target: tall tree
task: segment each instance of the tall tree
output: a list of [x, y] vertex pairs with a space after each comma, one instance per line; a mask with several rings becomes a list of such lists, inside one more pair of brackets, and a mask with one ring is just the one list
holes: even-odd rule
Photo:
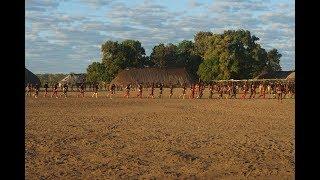
[[281, 71], [282, 69], [280, 65], [280, 59], [282, 56], [278, 51], [277, 49], [274, 49], [270, 50], [267, 54], [267, 71]]
[[122, 49], [125, 53], [126, 57], [128, 60], [128, 66], [133, 67], [143, 67], [145, 63], [145, 49], [142, 47], [140, 42], [139, 41], [131, 40], [126, 40], [121, 43]]
[[212, 56], [211, 58], [206, 60], [202, 63], [199, 66], [198, 73], [201, 80], [208, 83], [212, 81], [213, 80], [217, 79], [221, 79], [223, 78], [219, 76], [223, 75], [220, 72], [219, 62], [219, 58], [216, 56]]
[[202, 57], [196, 54], [195, 45], [192, 41], [184, 40], [177, 45], [177, 62], [178, 66], [185, 67], [188, 72], [195, 78], [197, 79], [197, 71], [202, 61]]
[[106, 70], [105, 64], [97, 62], [94, 62], [88, 66], [87, 70], [86, 81], [90, 83], [105, 82], [111, 81], [112, 77], [110, 76]]
[[201, 31], [197, 33], [196, 33], [195, 37], [194, 35], [195, 47], [196, 53], [201, 56], [203, 56], [205, 52], [207, 50], [208, 44], [209, 46], [207, 39], [208, 41], [208, 37], [213, 36], [213, 33], [211, 32], [207, 32]]
[[177, 61], [177, 46], [173, 44], [163, 45], [165, 44], [160, 44], [154, 47], [150, 56], [150, 59], [153, 63], [155, 67], [175, 67], [179, 66], [178, 62]]
[[159, 67], [166, 67], [167, 65], [167, 61], [165, 55], [165, 45], [161, 43], [161, 44], [154, 46], [152, 51], [150, 55], [150, 59], [152, 63], [153, 61], [154, 66]]
[[105, 42], [101, 47], [102, 57], [102, 62], [106, 67], [107, 74], [111, 76], [111, 77], [115, 77], [118, 72], [123, 69], [130, 67], [142, 67], [146, 64], [148, 63], [148, 59], [145, 55], [145, 51], [140, 42], [139, 41], [131, 40], [126, 40], [122, 42], [121, 43], [110, 41]]
[[[205, 77], [203, 68], [210, 65], [215, 66], [211, 68], [215, 70], [219, 69], [218, 73], [213, 73], [213, 79], [243, 79], [252, 78], [261, 73], [268, 65], [268, 56], [266, 51], [256, 42], [260, 39], [252, 34], [248, 31], [244, 30], [229, 30], [224, 32], [221, 34], [203, 35], [197, 38], [198, 44], [204, 46], [199, 50], [205, 50], [198, 52], [204, 59], [203, 63], [205, 63], [202, 67], [201, 65], [202, 70], [199, 69], [198, 74], [201, 77]], [[214, 63], [209, 63], [205, 61], [213, 61], [215, 59]]]

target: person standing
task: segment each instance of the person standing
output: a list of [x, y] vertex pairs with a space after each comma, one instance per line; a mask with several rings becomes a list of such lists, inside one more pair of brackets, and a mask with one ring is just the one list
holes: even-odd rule
[[116, 88], [115, 84], [112, 84], [111, 86], [111, 90], [110, 99], [112, 99], [112, 98], [115, 94]]
[[64, 95], [65, 98], [67, 98], [68, 86], [68, 85], [66, 82], [63, 86], [63, 94], [60, 95], [60, 96]]
[[246, 81], [243, 86], [243, 95], [241, 97], [242, 99], [246, 99], [246, 97], [248, 90], [248, 86]]
[[213, 95], [213, 89], [214, 87], [212, 82], [209, 86], [209, 99], [212, 99]]
[[150, 91], [150, 95], [149, 93], [148, 98], [151, 98], [149, 97], [154, 98], [154, 90], [155, 86], [154, 83], [152, 83]]
[[128, 84], [125, 89], [126, 89], [126, 92], [124, 97], [129, 98], [130, 94], [130, 92], [131, 84]]
[[161, 83], [160, 84], [159, 90], [160, 90], [159, 94], [159, 98], [162, 98], [163, 90], [164, 85], [165, 84]]
[[32, 96], [31, 93], [31, 85], [29, 82], [26, 87], [26, 95], [28, 96]]
[[45, 91], [44, 97], [46, 97], [48, 94], [48, 90], [49, 86], [47, 81], [44, 85]]
[[287, 82], [284, 83], [284, 87], [283, 98], [285, 99], [287, 94], [291, 93], [290, 92], [289, 83]]
[[97, 98], [98, 97], [98, 93], [99, 87], [98, 83], [96, 83], [92, 85], [93, 91], [94, 91], [92, 97], [96, 97]]
[[109, 93], [107, 94], [107, 98], [108, 96], [111, 100], [112, 98], [112, 97], [115, 93], [115, 87], [116, 89], [115, 84], [113, 84], [110, 86]]
[[142, 95], [143, 87], [141, 82], [138, 87], [138, 92], [137, 97], [143, 98], [142, 97]]
[[281, 101], [282, 103], [282, 86], [279, 82], [276, 86], [276, 92], [278, 101]]
[[248, 98], [255, 98], [256, 92], [256, 87], [254, 81], [251, 85], [250, 90], [250, 97]]
[[264, 83], [260, 83], [259, 88], [259, 94], [260, 92], [259, 98], [262, 97], [265, 99], [265, 94], [266, 88]]
[[277, 95], [276, 90], [276, 83], [275, 82], [271, 84], [271, 88], [272, 98], [274, 99], [278, 98], [277, 97], [276, 93]]
[[263, 93], [261, 94], [264, 96], [262, 96], [264, 100], [266, 97], [267, 87], [266, 83], [263, 83]]
[[56, 83], [53, 88], [53, 95], [52, 93], [51, 97], [56, 96], [54, 97], [58, 98], [58, 83]]
[[227, 99], [231, 98], [231, 94], [232, 88], [231, 90], [231, 85], [229, 82], [226, 86], [226, 99]]
[[290, 94], [291, 94], [290, 98], [294, 98], [295, 91], [295, 87], [294, 83], [290, 82], [289, 86], [290, 84], [289, 90], [290, 88]]
[[117, 88], [115, 84], [112, 84], [111, 91], [112, 89], [112, 95], [115, 95], [116, 91], [116, 87]]
[[39, 91], [40, 87], [37, 83], [34, 88], [35, 88], [35, 92], [34, 97], [37, 98], [38, 98]]
[[200, 99], [202, 98], [204, 89], [204, 84], [200, 83], [199, 84], [198, 89], [198, 93], [199, 93], [197, 98]]
[[236, 99], [236, 90], [237, 92], [236, 86], [233, 82], [231, 85], [231, 97], [229, 98], [233, 98]]
[[187, 86], [186, 88], [186, 83], [184, 83], [182, 89], [182, 94], [180, 95], [179, 96], [180, 99], [181, 95], [184, 100], [185, 98], [186, 92]]
[[82, 96], [83, 99], [84, 97], [85, 88], [84, 83], [81, 83], [80, 88], [79, 92], [80, 90], [80, 94], [78, 94], [78, 97]]
[[191, 91], [190, 95], [190, 99], [194, 99], [195, 97], [195, 88], [196, 90], [195, 84], [192, 84], [190, 90]]
[[218, 95], [218, 99], [222, 98], [220, 96], [222, 95], [220, 94], [221, 88], [221, 84], [217, 83], [216, 86], [216, 91]]
[[169, 98], [171, 99], [173, 94], [173, 90], [174, 86], [172, 84], [170, 87], [170, 91]]
[[268, 98], [270, 98], [271, 92], [272, 91], [271, 84], [269, 81], [268, 83], [266, 91], [266, 94], [268, 94]]
[[225, 84], [219, 84], [219, 98], [222, 99], [223, 99], [223, 95], [225, 90], [224, 85]]

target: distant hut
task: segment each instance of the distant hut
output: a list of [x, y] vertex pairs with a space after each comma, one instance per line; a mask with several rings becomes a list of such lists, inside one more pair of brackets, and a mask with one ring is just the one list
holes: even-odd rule
[[164, 83], [165, 86], [171, 84], [180, 86], [185, 83], [189, 86], [193, 81], [191, 77], [187, 72], [185, 68], [163, 68], [147, 67], [145, 68], [135, 68], [125, 69], [118, 73], [118, 75], [112, 80], [110, 84], [114, 84], [117, 86], [124, 87], [128, 84], [130, 83], [131, 85], [136, 87], [140, 83], [142, 83], [148, 86], [152, 84], [153, 83]]
[[85, 74], [73, 74], [74, 73], [67, 75], [67, 76], [58, 82], [59, 83], [59, 87], [60, 87], [64, 84], [68, 84], [70, 86], [78, 86], [83, 83], [85, 82], [85, 76], [86, 78]]
[[264, 72], [259, 75], [253, 79], [257, 80], [293, 80], [294, 82], [295, 72], [293, 71], [276, 71], [272, 72]]
[[34, 74], [32, 72], [25, 68], [25, 86], [29, 83], [33, 85], [34, 86], [36, 84], [40, 85], [41, 83], [40, 84], [40, 79]]

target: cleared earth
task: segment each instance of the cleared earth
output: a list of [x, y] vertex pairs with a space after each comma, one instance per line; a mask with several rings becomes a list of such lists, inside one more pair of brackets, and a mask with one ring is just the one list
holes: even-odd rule
[[85, 98], [77, 98], [75, 93], [71, 93], [69, 98], [44, 98], [41, 93], [38, 99], [26, 97], [26, 116], [25, 139], [26, 151], [25, 155], [26, 179], [122, 179], [176, 179], [244, 179], [248, 178], [257, 179], [294, 179], [294, 115], [294, 99], [286, 99], [281, 103], [274, 99], [256, 99], [252, 100], [228, 99], [176, 99], [181, 90], [175, 90], [174, 99], [168, 99], [167, 93], [165, 99], [154, 99], [122, 98], [120, 93], [113, 99], [106, 98], [106, 92], [100, 93], [98, 98], [90, 98], [91, 93], [87, 93]]

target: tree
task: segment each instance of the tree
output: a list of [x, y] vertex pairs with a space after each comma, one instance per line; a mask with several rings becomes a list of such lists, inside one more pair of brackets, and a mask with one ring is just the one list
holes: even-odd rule
[[158, 45], [154, 47], [150, 55], [150, 59], [153, 64], [155, 65], [153, 66], [160, 67], [165, 67], [167, 64], [165, 57], [165, 45], [161, 43], [161, 44]]
[[267, 71], [281, 71], [282, 69], [280, 65], [280, 59], [282, 56], [278, 51], [277, 49], [274, 49], [270, 50], [267, 54]]
[[211, 32], [205, 32], [201, 31], [197, 33], [194, 37], [195, 45], [195, 50], [197, 51], [195, 51], [198, 55], [203, 56], [203, 55], [205, 52], [208, 46], [209, 45], [207, 39], [208, 41], [208, 37], [213, 36], [213, 33]]
[[113, 78], [121, 70], [130, 67], [142, 67], [146, 64], [151, 64], [147, 61], [149, 60], [145, 55], [145, 51], [140, 42], [139, 41], [131, 40], [126, 40], [120, 43], [111, 41], [109, 41], [105, 42], [101, 47], [102, 57], [102, 62], [105, 66], [106, 68], [107, 74]]
[[182, 67], [186, 67], [186, 69], [193, 77], [197, 79], [197, 71], [203, 59], [198, 55], [196, 54], [195, 45], [192, 41], [184, 40], [177, 45], [177, 64]]
[[168, 44], [166, 47], [165, 45], [161, 43], [162, 44], [157, 45], [154, 47], [150, 56], [150, 59], [152, 63], [153, 63], [155, 67], [178, 67], [179, 65], [177, 61], [177, 46], [173, 44]]
[[[273, 60], [269, 61], [268, 59], [277, 59], [275, 58], [268, 58], [268, 53], [256, 42], [260, 39], [252, 34], [248, 31], [244, 30], [228, 30], [220, 34], [198, 33], [196, 36], [195, 41], [197, 53], [204, 59], [202, 63], [206, 63], [202, 66], [201, 65], [202, 70], [199, 69], [198, 74], [201, 77], [208, 77], [203, 74], [205, 67], [210, 66], [216, 66], [211, 68], [211, 70], [216, 70], [219, 74], [213, 73], [212, 77], [216, 79], [246, 79], [255, 77], [259, 74], [269, 66], [276, 67], [279, 65], [279, 61]], [[205, 61], [213, 61], [215, 58], [214, 62], [209, 63]], [[274, 53], [269, 57], [275, 57]]]
[[88, 66], [87, 70], [86, 81], [90, 83], [104, 82], [108, 81], [107, 82], [111, 81], [112, 77], [107, 73], [105, 65], [101, 63], [97, 62], [94, 62]]
[[210, 57], [212, 58], [208, 59], [199, 65], [198, 73], [201, 80], [208, 83], [213, 80], [217, 79], [221, 79], [220, 76], [221, 75], [219, 65], [219, 59], [216, 55], [215, 57]]
[[122, 49], [125, 53], [126, 58], [128, 59], [128, 63], [127, 66], [134, 67], [143, 67], [145, 59], [145, 51], [140, 42], [139, 41], [131, 40], [126, 40], [121, 43]]

